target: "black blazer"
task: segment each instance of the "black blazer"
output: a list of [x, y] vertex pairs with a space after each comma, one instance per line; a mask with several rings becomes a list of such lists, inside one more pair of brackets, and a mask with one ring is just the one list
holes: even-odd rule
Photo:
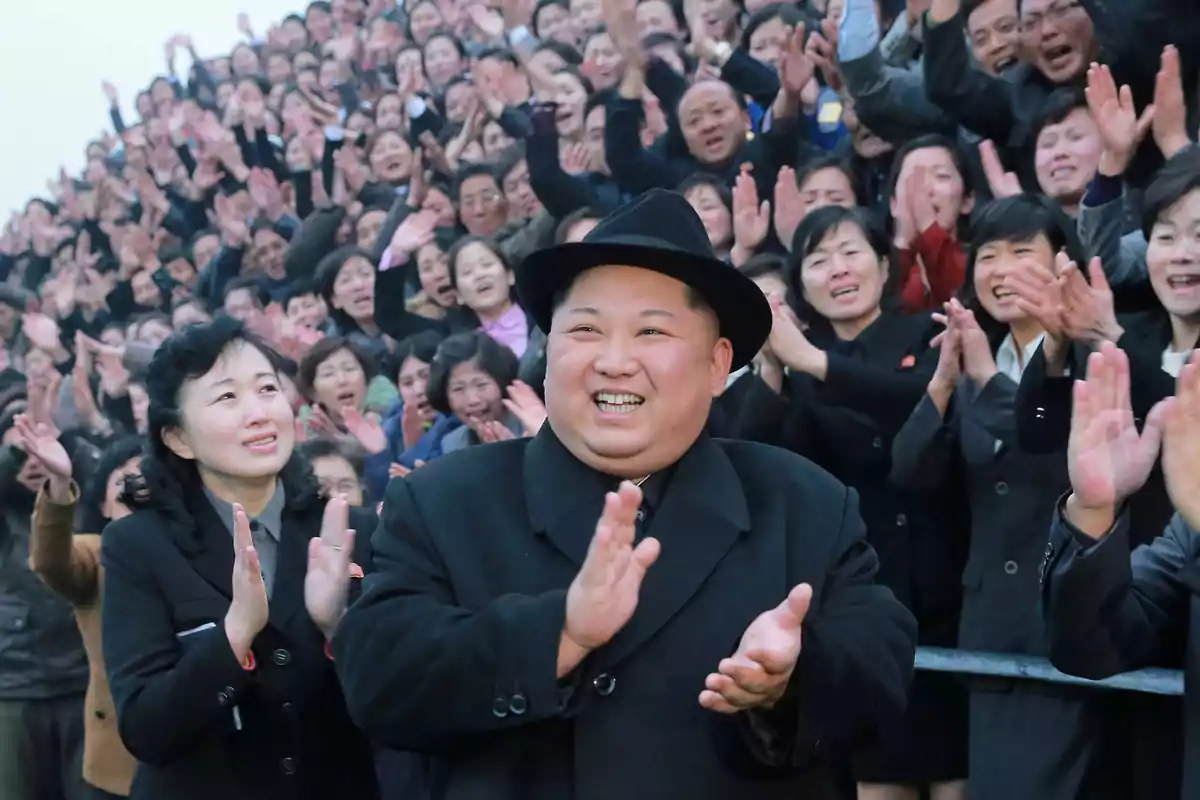
[[902, 315], [885, 312], [851, 341], [836, 340], [831, 331], [809, 330], [813, 343], [827, 352], [828, 368], [824, 382], [800, 373], [788, 373], [782, 392], [776, 393], [757, 377], [743, 394], [737, 425], [738, 437], [783, 447], [806, 456], [859, 493], [868, 536], [881, 561], [880, 578], [915, 615], [921, 627], [921, 644], [954, 647], [962, 598], [961, 575], [966, 556], [964, 503], [956, 495], [935, 498], [892, 481], [893, 440], [923, 395], [936, 363], [937, 351], [929, 347], [930, 338], [940, 329], [928, 314]]
[[[309, 539], [319, 534], [324, 504], [316, 500], [290, 502], [284, 513], [268, 624], [253, 643], [256, 670], [244, 671], [230, 648], [222, 624], [230, 604], [234, 549], [231, 533], [202, 493], [188, 501], [192, 524], [182, 524], [157, 511], [142, 511], [108, 526], [102, 537], [102, 561], [105, 571], [102, 613], [104, 655], [123, 742], [139, 762], [131, 797], [149, 800], [305, 800], [370, 800], [379, 797], [370, 746], [351, 722], [323, 636], [306, 613], [303, 595]], [[365, 534], [356, 539], [355, 564], [369, 568], [369, 538]], [[374, 523], [373, 513], [353, 511], [350, 525], [365, 533]]]
[[[833, 797], [825, 756], [871, 736], [902, 713], [912, 672], [915, 621], [886, 588], [873, 583], [878, 561], [865, 540], [855, 494], [806, 460], [773, 447], [701, 437], [676, 465], [648, 528], [662, 543], [662, 553], [645, 578], [637, 611], [624, 629], [561, 682], [556, 679], [556, 656], [564, 622], [566, 590], [583, 562], [611, 479], [591, 470], [569, 453], [547, 424], [536, 437], [453, 452], [390, 486], [373, 544], [377, 568], [334, 636], [333, 646], [352, 716], [372, 738], [391, 747], [432, 753], [431, 796], [440, 800], [611, 800], [615, 798], [776, 799]], [[776, 716], [764, 721], [776, 738], [770, 748], [750, 730], [748, 715], [721, 715], [703, 709], [697, 701], [707, 674], [734, 651], [748, 624], [805, 580], [815, 589], [798, 669]]]

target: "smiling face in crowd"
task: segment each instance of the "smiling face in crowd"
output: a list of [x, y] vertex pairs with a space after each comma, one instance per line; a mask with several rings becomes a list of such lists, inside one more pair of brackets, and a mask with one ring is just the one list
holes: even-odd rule
[[557, 105], [556, 118], [558, 132], [561, 137], [573, 140], [578, 139], [582, 134], [584, 122], [584, 112], [588, 96], [587, 91], [578, 77], [569, 71], [561, 71], [554, 75], [554, 80], [557, 90], [554, 101]]
[[511, 306], [511, 287], [514, 281], [514, 275], [490, 247], [481, 242], [473, 242], [459, 249], [453, 266], [458, 297], [461, 303], [469, 308], [486, 321], [495, 320]]
[[163, 441], [177, 456], [194, 462], [208, 487], [235, 484], [241, 481], [272, 478], [280, 472], [292, 453], [295, 437], [293, 412], [282, 390], [278, 375], [264, 354], [252, 345], [240, 340], [231, 343], [208, 372], [183, 384], [176, 399], [182, 417], [179, 427], [163, 429]]
[[1168, 313], [1194, 326], [1200, 323], [1200, 189], [1193, 189], [1165, 210], [1159, 217], [1151, 231], [1146, 258], [1151, 282], [1156, 295]]
[[985, 243], [978, 248], [974, 268], [974, 290], [984, 310], [994, 319], [1007, 326], [1026, 319], [1028, 315], [1019, 308], [1015, 291], [1011, 287], [1010, 278], [1014, 275], [1026, 275], [1032, 277], [1053, 272], [1055, 255], [1051, 242], [1044, 234], [1040, 233], [1033, 238], [1023, 241], [998, 241]]
[[547, 342], [546, 403], [549, 422], [556, 435], [575, 456], [593, 468], [619, 477], [640, 478], [675, 462], [698, 437], [707, 420], [713, 397], [723, 390], [732, 360], [732, 348], [728, 340], [720, 337], [716, 316], [679, 281], [649, 270], [621, 266], [605, 266], [588, 270], [578, 277], [555, 312]]
[[1016, 0], [986, 0], [974, 9], [967, 18], [967, 31], [973, 54], [984, 70], [996, 76], [1019, 61], [1018, 47], [1020, 43], [1021, 29]]

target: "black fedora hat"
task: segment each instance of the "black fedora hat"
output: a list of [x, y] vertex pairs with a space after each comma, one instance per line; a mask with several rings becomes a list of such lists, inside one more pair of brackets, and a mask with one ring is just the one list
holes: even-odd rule
[[532, 252], [516, 270], [516, 287], [522, 306], [542, 330], [549, 333], [555, 298], [566, 292], [579, 274], [597, 266], [632, 266], [655, 271], [676, 279], [695, 290], [712, 307], [718, 319], [721, 335], [731, 341], [733, 351], [732, 370], [747, 364], [755, 357], [769, 334], [772, 322], [770, 306], [759, 287], [749, 278], [715, 256], [701, 220], [687, 200], [676, 192], [654, 188], [606, 216], [581, 242], [562, 244]]

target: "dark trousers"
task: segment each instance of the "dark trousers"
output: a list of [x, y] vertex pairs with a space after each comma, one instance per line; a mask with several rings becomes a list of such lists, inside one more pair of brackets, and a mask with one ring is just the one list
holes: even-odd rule
[[86, 800], [89, 788], [82, 779], [83, 735], [83, 695], [41, 700], [0, 700], [0, 798], [7, 800]]

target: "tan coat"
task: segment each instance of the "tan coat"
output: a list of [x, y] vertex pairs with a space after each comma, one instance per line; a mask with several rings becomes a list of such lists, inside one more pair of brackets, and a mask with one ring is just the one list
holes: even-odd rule
[[64, 505], [54, 503], [43, 489], [38, 495], [32, 522], [30, 548], [30, 567], [46, 585], [64, 597], [73, 605], [90, 667], [90, 680], [85, 699], [85, 743], [83, 777], [91, 785], [118, 796], [128, 796], [137, 764], [120, 741], [114, 707], [104, 666], [101, 643], [100, 601], [103, 576], [100, 560], [100, 536], [96, 534], [72, 534], [78, 488], [72, 484], [72, 502]]

